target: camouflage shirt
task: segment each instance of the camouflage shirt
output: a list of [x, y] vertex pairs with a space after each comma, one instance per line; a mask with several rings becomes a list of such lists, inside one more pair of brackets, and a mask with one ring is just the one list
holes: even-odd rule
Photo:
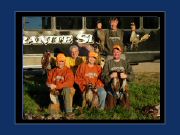
[[116, 30], [118, 31], [107, 30], [105, 36], [105, 40], [106, 42], [104, 48], [105, 48], [105, 52], [109, 55], [113, 54], [112, 53], [113, 47], [113, 45], [117, 44], [115, 45], [119, 45], [123, 48], [124, 47], [123, 43], [123, 39], [124, 31], [123, 31], [119, 29]]
[[108, 84], [111, 80], [110, 75], [113, 71], [119, 72], [123, 70], [127, 75], [127, 79], [128, 81], [132, 81], [134, 77], [133, 71], [131, 65], [129, 63], [122, 59], [118, 62], [114, 61], [114, 59], [110, 59], [112, 60], [108, 60], [105, 64], [103, 69], [101, 78], [102, 78], [103, 81], [107, 86]]

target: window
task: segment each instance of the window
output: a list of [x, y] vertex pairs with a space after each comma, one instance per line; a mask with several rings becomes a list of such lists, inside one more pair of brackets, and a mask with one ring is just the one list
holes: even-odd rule
[[51, 29], [51, 17], [42, 17], [42, 29]]
[[56, 29], [82, 29], [82, 17], [56, 17]]
[[24, 26], [25, 30], [29, 30], [40, 29], [51, 29], [51, 17], [25, 17], [25, 21], [24, 24], [25, 22]]
[[107, 29], [109, 26], [109, 17], [87, 17], [86, 20], [86, 28], [91, 29], [95, 29], [96, 27], [96, 22], [99, 20], [101, 20], [102, 24], [102, 28], [105, 29]]
[[124, 29], [131, 29], [131, 23], [134, 22], [136, 26], [137, 30], [140, 26], [140, 21], [139, 17], [118, 17], [119, 19], [118, 18], [119, 22], [119, 28]]
[[144, 17], [143, 20], [143, 27], [146, 29], [157, 29], [158, 27], [158, 17]]
[[[110, 17], [87, 17], [86, 20], [86, 27], [89, 29], [95, 29], [96, 27], [96, 23], [99, 19], [100, 20], [102, 21], [103, 29], [108, 29], [110, 26], [109, 21]], [[132, 21], [133, 22], [136, 24], [136, 28], [138, 29], [140, 24], [139, 23], [139, 17], [118, 17], [119, 22], [118, 24], [118, 28], [125, 29], [130, 29], [130, 25]]]

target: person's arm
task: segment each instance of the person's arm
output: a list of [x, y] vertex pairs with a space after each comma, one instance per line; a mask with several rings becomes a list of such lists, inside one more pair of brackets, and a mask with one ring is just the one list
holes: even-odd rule
[[81, 64], [81, 66], [80, 64], [76, 72], [75, 77], [75, 83], [77, 83], [78, 84], [81, 91], [83, 92], [84, 89], [86, 84], [84, 78], [83, 79], [84, 74], [82, 73], [84, 72], [83, 65], [85, 64]]
[[132, 66], [127, 62], [125, 62], [125, 66], [126, 70], [127, 78], [128, 81], [133, 81], [134, 77], [134, 72], [133, 74]]
[[96, 81], [96, 86], [97, 88], [102, 87], [104, 87], [104, 85], [101, 80], [102, 69], [101, 66], [97, 66], [98, 76], [97, 83]]
[[103, 69], [101, 77], [103, 81], [106, 85], [110, 82], [111, 79], [109, 73], [110, 73], [109, 68], [109, 61], [106, 61], [104, 66]]
[[48, 78], [46, 82], [47, 87], [51, 88], [49, 89], [54, 89], [56, 87], [54, 83], [53, 85], [53, 80], [52, 82], [53, 78], [54, 69], [53, 69], [49, 71], [48, 74]]
[[48, 72], [48, 77], [46, 83], [48, 87], [48, 84], [52, 84], [53, 82], [52, 83], [53, 72], [54, 70], [53, 69]]

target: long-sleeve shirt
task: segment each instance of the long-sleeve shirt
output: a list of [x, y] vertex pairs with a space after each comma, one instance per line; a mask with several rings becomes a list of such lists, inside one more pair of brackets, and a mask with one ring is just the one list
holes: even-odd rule
[[118, 72], [123, 71], [121, 70], [125, 71], [126, 75], [127, 73], [127, 79], [128, 81], [132, 81], [134, 77], [133, 71], [132, 68], [129, 63], [122, 59], [121, 58], [119, 62], [114, 61], [114, 59], [110, 59], [112, 60], [108, 60], [105, 64], [103, 68], [102, 74], [101, 78], [102, 77], [103, 82], [107, 85], [109, 84], [111, 80], [110, 75], [113, 71]]
[[109, 28], [106, 32], [105, 37], [106, 42], [104, 48], [105, 46], [105, 50], [108, 55], [112, 55], [113, 46], [115, 45], [119, 45], [123, 48], [124, 48], [123, 39], [124, 31], [123, 31], [119, 29], [118, 29], [115, 31], [109, 30]]
[[86, 57], [84, 56], [79, 56], [75, 59], [74, 59], [71, 57], [66, 57], [66, 66], [72, 69], [73, 73], [75, 74], [76, 71], [79, 65], [86, 61]]
[[56, 89], [60, 90], [66, 87], [71, 88], [73, 87], [74, 81], [74, 77], [73, 73], [71, 69], [65, 66], [64, 68], [60, 69], [61, 68], [57, 68], [51, 69], [48, 73], [47, 85], [48, 84], [52, 84], [56, 85]]
[[88, 83], [92, 83], [94, 85], [98, 88], [100, 87], [104, 87], [104, 86], [101, 80], [100, 80], [102, 69], [99, 65], [94, 65], [93, 67], [89, 67], [87, 63], [82, 63], [84, 64], [81, 64], [78, 68], [76, 72], [75, 78], [75, 82], [79, 85], [81, 91], [83, 92], [85, 88]]

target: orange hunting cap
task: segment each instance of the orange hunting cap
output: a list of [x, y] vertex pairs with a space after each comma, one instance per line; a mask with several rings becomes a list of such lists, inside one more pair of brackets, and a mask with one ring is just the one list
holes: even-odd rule
[[92, 57], [97, 58], [98, 56], [99, 55], [95, 52], [91, 51], [90, 53], [89, 51], [89, 57]]
[[115, 45], [114, 44], [113, 49], [117, 49], [122, 52], [124, 50], [119, 46], [121, 45]]
[[66, 60], [66, 58], [64, 54], [63, 53], [59, 53], [57, 56], [56, 61], [61, 61], [65, 62]]

